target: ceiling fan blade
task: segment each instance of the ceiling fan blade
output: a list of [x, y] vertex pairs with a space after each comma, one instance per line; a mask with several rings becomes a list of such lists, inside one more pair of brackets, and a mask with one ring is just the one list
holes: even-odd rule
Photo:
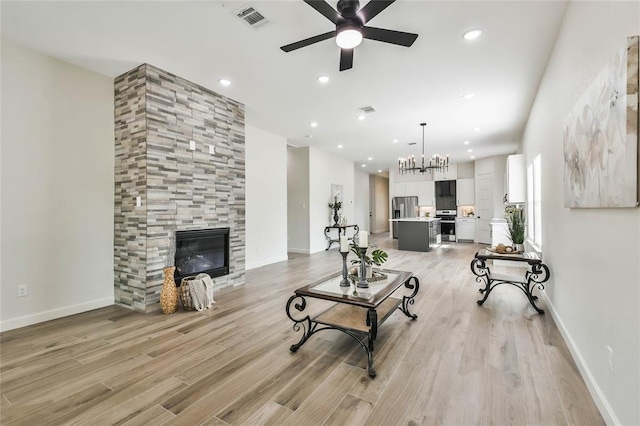
[[364, 24], [365, 24], [376, 16], [390, 5], [396, 1], [394, 0], [370, 0], [358, 13]]
[[340, 14], [330, 5], [324, 0], [305, 0], [303, 1], [313, 8], [328, 19], [335, 24], [337, 24], [339, 19], [341, 18]]
[[418, 36], [418, 34], [404, 32], [365, 26], [362, 29], [362, 33], [363, 37], [368, 39], [409, 47], [414, 43]]
[[343, 48], [341, 49], [340, 62], [340, 71], [351, 69], [353, 65], [353, 53], [354, 49], [348, 49]]
[[315, 36], [286, 45], [281, 47], [284, 52], [288, 52], [304, 47], [336, 36], [336, 30]]

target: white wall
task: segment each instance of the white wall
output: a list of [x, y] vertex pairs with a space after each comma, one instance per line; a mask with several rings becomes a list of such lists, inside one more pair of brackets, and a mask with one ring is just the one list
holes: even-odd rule
[[361, 167], [354, 165], [354, 207], [355, 215], [354, 220], [349, 220], [350, 224], [357, 224], [360, 230], [369, 231], [370, 226], [369, 215], [370, 208], [369, 203], [370, 179], [369, 174], [356, 169]]
[[288, 251], [304, 253], [309, 253], [309, 183], [309, 147], [293, 148], [287, 150], [287, 219]]
[[[569, 2], [564, 20], [530, 115], [524, 135], [523, 150], [529, 164], [540, 151], [542, 164], [542, 214], [543, 254], [552, 274], [546, 293], [559, 326], [605, 419], [610, 424], [640, 425], [640, 292], [640, 212], [638, 208], [624, 209], [564, 209], [563, 192], [563, 154], [562, 123], [579, 98], [616, 51], [626, 46], [626, 37], [640, 34], [640, 2], [603, 2]], [[614, 373], [609, 373], [606, 346], [614, 350]]]
[[[1, 121], [1, 229], [1, 329], [6, 330], [113, 304], [114, 292], [113, 254], [114, 214], [114, 88], [112, 79], [37, 53], [3, 40], [1, 55], [2, 114]], [[28, 285], [28, 297], [17, 298], [17, 285]]]
[[309, 203], [310, 207], [309, 214], [309, 249], [312, 254], [326, 249], [327, 241], [324, 235], [324, 228], [333, 222], [330, 218], [328, 204], [331, 200], [331, 184], [343, 184], [343, 206], [341, 214], [346, 215], [347, 219], [355, 217], [354, 200], [354, 175], [353, 162], [313, 147], [309, 147]]
[[287, 260], [287, 149], [286, 138], [265, 131], [247, 124], [245, 128], [246, 182], [246, 269], [251, 269], [271, 263]]

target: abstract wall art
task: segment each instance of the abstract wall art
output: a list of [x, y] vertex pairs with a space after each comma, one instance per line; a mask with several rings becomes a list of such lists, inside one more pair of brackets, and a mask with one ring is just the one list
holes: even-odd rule
[[639, 36], [627, 37], [627, 47], [621, 49], [599, 74], [576, 104], [565, 120], [563, 128], [564, 169], [564, 206], [572, 208], [603, 208], [636, 207], [638, 203], [638, 138]]

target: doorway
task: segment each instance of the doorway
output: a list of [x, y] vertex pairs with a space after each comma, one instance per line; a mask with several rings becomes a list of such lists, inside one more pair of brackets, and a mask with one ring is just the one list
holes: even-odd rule
[[370, 175], [369, 182], [369, 224], [371, 232], [376, 233], [389, 232], [389, 180], [385, 177], [374, 175]]

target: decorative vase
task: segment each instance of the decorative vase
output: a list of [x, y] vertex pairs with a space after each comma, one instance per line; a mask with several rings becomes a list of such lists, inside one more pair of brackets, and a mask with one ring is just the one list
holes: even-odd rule
[[164, 275], [164, 281], [160, 296], [160, 302], [163, 315], [164, 314], [169, 314], [173, 313], [177, 310], [178, 302], [178, 293], [174, 279], [174, 272], [176, 268], [173, 266], [171, 267], [166, 267], [163, 269]]
[[333, 219], [334, 221], [334, 226], [339, 226], [339, 219], [338, 210], [336, 209], [334, 209]]
[[517, 252], [524, 252], [524, 244], [514, 244], [514, 250]]

